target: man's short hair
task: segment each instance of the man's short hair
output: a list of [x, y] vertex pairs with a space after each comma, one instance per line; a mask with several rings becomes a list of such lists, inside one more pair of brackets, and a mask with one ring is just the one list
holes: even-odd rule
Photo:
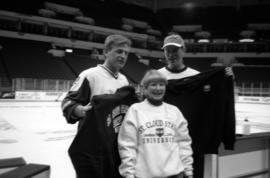
[[126, 44], [129, 46], [131, 46], [132, 43], [131, 40], [124, 36], [123, 35], [113, 34], [114, 35], [110, 35], [105, 39], [104, 46], [104, 51], [106, 52], [111, 50], [113, 46], [120, 46]]

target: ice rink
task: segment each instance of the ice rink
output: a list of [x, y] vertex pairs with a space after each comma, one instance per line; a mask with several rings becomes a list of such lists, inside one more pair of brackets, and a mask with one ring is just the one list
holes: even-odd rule
[[[69, 146], [73, 139], [77, 129], [77, 125], [73, 125], [67, 124], [60, 109], [60, 102], [27, 102], [19, 101], [21, 102], [9, 101], [0, 101], [0, 159], [4, 158], [23, 157], [27, 163], [33, 163], [51, 165], [51, 178], [75, 178], [75, 173], [67, 153]], [[240, 103], [236, 103], [237, 128], [237, 132], [241, 134], [241, 126], [245, 118], [248, 118], [252, 126], [252, 132], [266, 132], [270, 131], [270, 105], [262, 104]]]
[[0, 102], [0, 159], [2, 158], [23, 157], [27, 163], [34, 163], [50, 165], [51, 167], [51, 178], [75, 178], [75, 173], [68, 155], [67, 150], [76, 133], [77, 125], [67, 124], [61, 112], [60, 106], [60, 102]]

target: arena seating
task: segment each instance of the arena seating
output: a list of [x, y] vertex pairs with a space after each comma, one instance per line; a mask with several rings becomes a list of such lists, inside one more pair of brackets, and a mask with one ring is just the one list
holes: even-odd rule
[[146, 59], [149, 59], [149, 66], [154, 69], [159, 69], [165, 66], [166, 62], [164, 58], [158, 58], [150, 57], [146, 57]]
[[269, 97], [270, 89], [269, 91], [270, 85], [270, 77], [269, 79], [270, 73], [270, 67], [268, 66], [261, 66], [251, 65], [249, 66], [243, 66], [233, 67], [233, 71], [235, 75], [235, 82], [236, 86], [234, 86], [238, 88], [239, 95], [250, 96], [262, 96]]
[[103, 62], [103, 61], [96, 59], [92, 59], [90, 58], [90, 54], [88, 55], [65, 54], [67, 55], [64, 58], [64, 60], [69, 67], [74, 73], [77, 77], [79, 74], [79, 73], [88, 68], [96, 66], [98, 64], [102, 64]]
[[[133, 28], [132, 31], [128, 30], [122, 29], [123, 25], [121, 21], [123, 14], [119, 14], [119, 16], [111, 15], [105, 19], [102, 15], [97, 12], [95, 19], [97, 23], [93, 25], [78, 24], [81, 22], [70, 20], [71, 21], [63, 20], [56, 20], [49, 18], [42, 18], [35, 16], [32, 18], [29, 16], [11, 12], [5, 12], [0, 10], [0, 22], [0, 28], [4, 30], [16, 31], [20, 34], [28, 33], [32, 34], [36, 34], [74, 40], [90, 41], [102, 43], [107, 35], [114, 33], [120, 33], [129, 37], [133, 40], [133, 46], [137, 48], [146, 48], [152, 50], [160, 50], [160, 45], [162, 41], [162, 38], [166, 32], [171, 30], [176, 24], [169, 25], [167, 30], [163, 30], [163, 28], [157, 25], [153, 25], [156, 21], [151, 13], [145, 13], [145, 16], [149, 18], [145, 21], [136, 20], [139, 22], [144, 22], [150, 26], [145, 29], [138, 31]], [[268, 43], [265, 41], [261, 41], [254, 43], [236, 43], [239, 37], [239, 32], [245, 28], [241, 24], [239, 27], [235, 24], [234, 33], [226, 29], [229, 24], [218, 25], [218, 28], [227, 32], [215, 32], [216, 24], [215, 28], [209, 27], [205, 24], [201, 26], [211, 32], [213, 39], [209, 39], [214, 41], [218, 36], [227, 39], [227, 42], [220, 44], [207, 43], [203, 44], [195, 43], [193, 32], [181, 32], [181, 35], [186, 39], [190, 41], [187, 45], [187, 51], [190, 52], [255, 52], [259, 53], [264, 52], [269, 52], [270, 48]], [[96, 7], [98, 9], [104, 6], [105, 10], [113, 14], [113, 7], [116, 8], [116, 7], [103, 4], [103, 6], [99, 5], [91, 7], [92, 8]], [[150, 34], [146, 31], [157, 28], [161, 34], [157, 35]], [[229, 40], [234, 40], [233, 44], [228, 42], [230, 37], [226, 34], [228, 33], [234, 36]], [[256, 38], [264, 37], [266, 32], [260, 32], [261, 35]], [[128, 7], [126, 9], [132, 9], [134, 8]], [[222, 12], [227, 10], [225, 8]], [[157, 18], [159, 13], [157, 12]], [[159, 15], [162, 15], [161, 11]], [[226, 28], [222, 27], [226, 25]], [[101, 24], [106, 23], [108, 24]]]
[[48, 53], [48, 51], [51, 47], [50, 48], [51, 44], [33, 41], [27, 40], [22, 40], [6, 38], [1, 38], [1, 42], [4, 47], [2, 51], [3, 53], [3, 58], [9, 71], [10, 77], [13, 78], [34, 78], [32, 77], [43, 79], [60, 79], [73, 80], [75, 77], [75, 75], [71, 73], [68, 67], [66, 66], [61, 58], [55, 57]]
[[[217, 58], [222, 59], [222, 55], [226, 53], [234, 53], [236, 57], [238, 53], [249, 55], [249, 53], [258, 54], [258, 58], [236, 58], [236, 62], [246, 65], [269, 65], [267, 55], [270, 51], [270, 46], [269, 41], [263, 40], [252, 43], [242, 43], [236, 42], [239, 37], [239, 32], [246, 30], [254, 30], [259, 33], [258, 40], [262, 37], [267, 37], [268, 32], [257, 27], [266, 28], [269, 20], [269, 15], [266, 15], [267, 7], [257, 7], [263, 10], [254, 16], [247, 13], [251, 10], [257, 12], [256, 8], [249, 6], [242, 6], [241, 13], [234, 7], [228, 6], [213, 7], [209, 6], [204, 8], [199, 7], [195, 7], [188, 13], [186, 8], [174, 9], [158, 9], [154, 12], [146, 8], [120, 2], [105, 2], [96, 0], [90, 2], [82, 1], [78, 2], [66, 1], [65, 4], [75, 12], [64, 17], [62, 12], [56, 12], [56, 16], [44, 16], [37, 10], [44, 9], [54, 10], [46, 7], [46, 3], [37, 0], [32, 6], [25, 9], [19, 9], [15, 7], [3, 6], [3, 10], [7, 10], [7, 12], [0, 11], [0, 29], [7, 34], [12, 31], [13, 38], [17, 35], [18, 38], [22, 38], [25, 34], [29, 34], [33, 35], [35, 40], [40, 39], [41, 41], [46, 38], [46, 42], [41, 42], [26, 40], [19, 40], [25, 43], [18, 42], [14, 39], [10, 39], [14, 47], [7, 47], [7, 38], [1, 36], [1, 41], [5, 46], [2, 52], [3, 56], [2, 59], [5, 63], [10, 79], [17, 78], [28, 78], [34, 76], [37, 78], [47, 78], [69, 80], [74, 80], [81, 71], [87, 68], [103, 62], [103, 60], [93, 59], [87, 54], [82, 55], [77, 53], [69, 54], [66, 53], [64, 57], [60, 58], [47, 53], [51, 46], [48, 39], [64, 40], [70, 45], [74, 44], [78, 41], [82, 44], [84, 49], [96, 48], [100, 50], [106, 36], [113, 33], [118, 33], [129, 36], [133, 43], [133, 47], [135, 52], [141, 55], [143, 59], [149, 60], [149, 66], [142, 63], [137, 59], [135, 54], [131, 54], [126, 67], [123, 71], [129, 78], [133, 82], [138, 82], [143, 72], [149, 68], [160, 68], [165, 65], [161, 49], [162, 39], [166, 33], [170, 31], [175, 27], [199, 27], [199, 31], [208, 31], [212, 34], [213, 38], [210, 43], [195, 43], [194, 30], [192, 33], [184, 31], [180, 33], [186, 41], [187, 53], [192, 54], [184, 59], [186, 64], [202, 72], [211, 69], [211, 64], [216, 62]], [[91, 17], [95, 23], [87, 24], [77, 19], [74, 17]], [[122, 28], [124, 23], [125, 18], [134, 22], [131, 29]], [[244, 80], [242, 73], [243, 70], [253, 70], [252, 69], [238, 69], [242, 72], [236, 72], [240, 77], [238, 83]], [[134, 66], [138, 66], [139, 74], [136, 73]], [[214, 54], [208, 57], [203, 54]], [[23, 58], [17, 61], [18, 57]], [[145, 25], [142, 29], [140, 25]], [[154, 51], [157, 55], [152, 55]], [[105, 18], [104, 13], [108, 14]], [[149, 29], [152, 30], [149, 34]], [[262, 25], [255, 25], [259, 23]], [[260, 74], [259, 72], [254, 75]]]
[[0, 56], [0, 78], [8, 78], [7, 70], [3, 59], [3, 56]]
[[[215, 63], [217, 59], [215, 57], [211, 58], [201, 57], [203, 58], [197, 57], [184, 57], [184, 59], [183, 59], [186, 65], [191, 67], [197, 70], [202, 72], [207, 71], [212, 69], [212, 68], [211, 64]], [[161, 58], [161, 59], [156, 58], [152, 58], [146, 57], [150, 61], [149, 64], [150, 67], [156, 69], [158, 69], [165, 66], [166, 62], [165, 59]]]
[[184, 61], [187, 66], [191, 66], [190, 67], [195, 69], [201, 72], [204, 72], [212, 69], [211, 64], [216, 62], [217, 59], [215, 58], [192, 58], [188, 57], [190, 58], [184, 58]]
[[128, 78], [132, 83], [138, 84], [142, 78], [146, 71], [150, 69], [150, 67], [149, 67], [144, 64], [138, 61], [140, 60], [138, 58], [134, 53], [130, 53], [129, 56], [129, 58], [125, 66], [122, 71]]
[[258, 86], [259, 84], [260, 83], [261, 83], [267, 86], [270, 82], [270, 77], [269, 79], [270, 73], [270, 67], [252, 66], [241, 66], [237, 67], [233, 67], [233, 70], [235, 74], [235, 79], [237, 83], [252, 83]]
[[240, 57], [236, 58], [236, 60], [240, 63], [244, 64], [245, 65], [258, 65], [269, 66], [270, 68], [270, 59], [265, 57], [266, 58], [258, 57], [258, 58], [244, 57], [238, 58]]

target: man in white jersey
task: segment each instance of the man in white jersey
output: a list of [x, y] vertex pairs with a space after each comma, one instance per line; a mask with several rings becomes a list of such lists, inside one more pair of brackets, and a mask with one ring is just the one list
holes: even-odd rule
[[165, 75], [168, 80], [171, 79], [178, 79], [195, 75], [199, 73], [200, 72], [196, 70], [186, 66], [184, 63], [183, 58], [186, 49], [184, 41], [180, 35], [176, 34], [173, 34], [168, 36], [164, 39], [164, 43], [162, 48], [164, 51], [165, 59], [166, 57], [167, 66], [160, 69], [158, 70], [164, 75]]
[[[110, 35], [105, 39], [104, 48], [105, 62], [101, 65], [87, 69], [81, 72], [79, 76], [76, 80], [71, 88], [62, 102], [62, 110], [67, 122], [73, 124], [77, 122], [77, 121], [82, 121], [85, 116], [86, 116], [86, 112], [92, 108], [91, 104], [91, 100], [93, 96], [103, 94], [112, 94], [118, 89], [124, 86], [130, 85], [127, 79], [122, 73], [118, 72], [125, 66], [127, 59], [131, 46], [131, 41], [127, 38], [121, 35]], [[79, 126], [80, 128], [81, 122], [80, 122]]]

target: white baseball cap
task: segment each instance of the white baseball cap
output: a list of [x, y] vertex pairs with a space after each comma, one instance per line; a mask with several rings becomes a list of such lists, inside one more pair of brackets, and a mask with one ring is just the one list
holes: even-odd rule
[[163, 50], [166, 46], [170, 46], [170, 45], [179, 47], [183, 47], [185, 46], [183, 38], [179, 35], [175, 34], [174, 34], [167, 36], [164, 40], [164, 42], [162, 48]]

